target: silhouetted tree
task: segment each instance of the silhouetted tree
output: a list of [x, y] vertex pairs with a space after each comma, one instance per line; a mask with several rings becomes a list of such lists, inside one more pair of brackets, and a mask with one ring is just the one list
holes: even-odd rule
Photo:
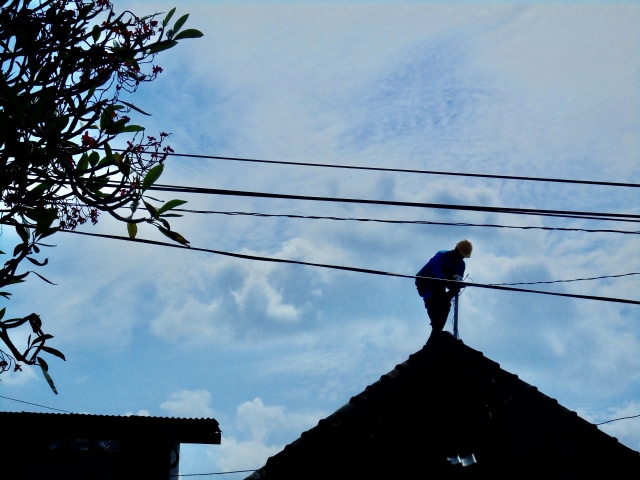
[[[48, 261], [37, 258], [44, 239], [61, 230], [71, 230], [88, 221], [96, 223], [100, 214], [106, 212], [126, 224], [129, 237], [135, 237], [139, 223], [150, 223], [172, 240], [188, 245], [187, 239], [171, 229], [166, 217], [176, 216], [168, 211], [186, 202], [179, 200], [161, 202], [147, 197], [145, 193], [162, 174], [165, 159], [172, 149], [165, 144], [167, 134], [147, 135], [143, 126], [132, 124], [128, 115], [132, 111], [147, 114], [123, 98], [135, 92], [140, 84], [153, 81], [163, 70], [154, 61], [157, 53], [174, 47], [180, 40], [203, 36], [197, 29], [182, 29], [189, 15], [183, 15], [171, 24], [175, 11], [140, 17], [131, 12], [116, 13], [110, 0], [83, 1], [79, 0], [0, 0], [0, 61], [2, 66], [0, 78], [0, 229], [13, 228], [20, 239], [12, 252], [0, 252], [7, 256], [0, 272], [0, 296], [8, 299], [11, 294], [5, 288], [24, 281], [31, 272], [48, 281], [39, 274], [26, 269], [25, 260], [34, 266], [44, 266]], [[64, 359], [63, 353], [45, 344], [52, 336], [43, 332], [40, 317], [34, 313], [21, 318], [5, 319], [6, 307], [0, 310], [0, 339], [7, 348], [0, 350], [0, 372], [21, 368], [21, 364], [39, 365], [54, 392], [55, 387], [48, 373], [48, 365], [40, 354], [45, 353]], [[20, 327], [32, 330], [23, 349], [19, 348], [12, 339]], [[114, 151], [110, 143], [125, 136], [127, 148]]]

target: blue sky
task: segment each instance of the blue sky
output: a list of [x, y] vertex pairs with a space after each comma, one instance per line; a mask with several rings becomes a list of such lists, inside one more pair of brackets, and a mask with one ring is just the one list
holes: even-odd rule
[[[440, 2], [242, 2], [180, 1], [177, 13], [191, 13], [189, 25], [206, 33], [202, 39], [186, 41], [157, 59], [165, 71], [155, 83], [143, 86], [131, 100], [154, 116], [143, 120], [151, 132], [168, 131], [175, 152], [289, 161], [640, 183], [640, 5], [628, 2], [476, 2], [445, 5]], [[2, 376], [0, 395], [73, 412], [217, 418], [223, 431], [223, 445], [184, 449], [181, 472], [185, 474], [253, 469], [423, 346], [430, 332], [427, 317], [411, 280], [281, 264], [255, 262], [216, 255], [59, 233], [44, 273], [56, 286], [33, 279], [15, 289], [8, 307], [15, 316], [38, 311], [68, 362], [51, 360], [50, 366], [60, 394], [54, 397], [36, 369]], [[622, 234], [210, 215], [187, 215], [173, 224], [195, 247], [371, 269], [413, 275], [436, 250], [451, 248], [461, 237], [472, 240], [475, 252], [466, 265], [470, 280], [477, 283], [533, 282], [639, 273], [638, 236]], [[464, 342], [594, 423], [640, 413], [640, 311], [637, 306], [467, 287], [460, 300], [460, 333]], [[286, 166], [173, 157], [161, 183], [285, 194], [640, 214], [638, 189]], [[192, 209], [524, 226], [635, 230], [634, 224], [380, 206], [186, 195]], [[638, 300], [639, 276], [539, 286], [552, 291]], [[610, 423], [601, 428], [640, 451], [639, 419]], [[115, 8], [143, 14], [169, 10], [176, 3], [114, 1]], [[127, 235], [125, 228], [104, 218], [91, 232]], [[50, 411], [0, 398], [2, 410]], [[3, 231], [0, 243], [11, 246], [11, 232]], [[138, 236], [161, 240], [150, 228]]]

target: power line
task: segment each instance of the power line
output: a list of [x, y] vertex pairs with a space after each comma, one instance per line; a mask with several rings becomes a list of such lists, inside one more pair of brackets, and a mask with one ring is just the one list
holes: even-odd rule
[[640, 418], [640, 414], [637, 415], [627, 416], [616, 418], [601, 422], [597, 423], [594, 424], [596, 425], [601, 425], [618, 421], [623, 420], [631, 419]]
[[490, 284], [493, 285], [503, 285], [507, 286], [524, 285], [544, 284], [563, 283], [573, 282], [580, 281], [588, 281], [606, 279], [615, 278], [619, 278], [627, 276], [631, 276], [640, 275], [640, 272], [634, 272], [630, 273], [613, 275], [609, 275], [593, 277], [572, 279], [560, 280], [546, 281], [526, 282], [510, 283], [506, 283]]
[[[265, 257], [196, 247], [192, 247], [144, 239], [133, 239], [121, 236], [75, 231], [63, 231], [68, 233], [138, 243], [175, 248], [193, 251], [197, 251], [250, 260], [316, 267], [376, 275], [415, 279], [416, 276], [363, 268], [340, 265], [317, 263], [271, 257]], [[467, 282], [454, 282], [462, 287], [472, 287], [547, 295], [619, 303], [640, 305], [640, 301], [636, 300], [596, 296], [543, 291], [511, 287], [498, 285], [482, 284]], [[454, 281], [435, 279], [447, 283], [451, 283]]]
[[165, 185], [153, 185], [148, 190], [169, 192], [250, 197], [293, 200], [359, 204], [397, 206], [468, 211], [512, 214], [556, 217], [631, 222], [640, 223], [640, 215], [632, 214], [575, 211], [540, 209], [530, 209], [507, 207], [497, 207], [473, 205], [445, 204], [399, 201], [345, 198], [335, 197], [325, 197], [258, 192], [211, 188]]
[[356, 170], [422, 174], [496, 179], [561, 183], [606, 186], [638, 188], [640, 184], [621, 182], [611, 182], [587, 180], [568, 179], [547, 177], [536, 177], [505, 175], [472, 173], [427, 170], [415, 169], [405, 169], [381, 167], [375, 167], [304, 162], [283, 161], [263, 159], [259, 159], [198, 154], [174, 153], [168, 153], [168, 155], [177, 157], [207, 159], [229, 161], [284, 165]]
[[180, 474], [170, 475], [171, 478], [185, 477], [204, 476], [219, 475], [223, 475], [241, 473], [251, 473], [256, 471], [258, 469], [253, 469], [251, 470], [238, 470], [232, 471], [216, 472], [200, 473], [184, 474]]
[[[156, 184], [149, 187], [148, 191], [176, 192], [183, 193], [213, 195], [248, 197], [310, 201], [370, 205], [379, 205], [466, 211], [540, 216], [547, 217], [570, 218], [586, 220], [614, 221], [640, 223], [640, 215], [635, 214], [577, 211], [542, 209], [532, 209], [509, 207], [497, 207], [477, 205], [451, 204], [364, 199], [336, 197], [298, 195], [224, 189]], [[120, 188], [122, 185], [107, 181], [102, 187]]]
[[587, 229], [581, 228], [559, 227], [529, 226], [520, 226], [493, 224], [483, 224], [460, 222], [439, 222], [419, 220], [399, 220], [381, 219], [327, 216], [284, 214], [270, 214], [255, 212], [225, 211], [199, 210], [176, 208], [171, 211], [196, 214], [212, 214], [234, 216], [252, 216], [270, 218], [281, 218], [302, 219], [321, 220], [344, 221], [371, 222], [379, 223], [398, 224], [433, 225], [451, 226], [472, 227], [485, 227], [511, 229], [556, 231], [573, 231], [595, 233], [605, 233], [640, 234], [640, 231], [629, 231], [610, 229]]
[[[497, 207], [476, 205], [450, 204], [364, 199], [336, 197], [298, 195], [224, 189], [157, 184], [149, 187], [147, 191], [154, 191], [214, 195], [264, 198], [339, 203], [395, 206], [481, 212], [541, 216], [590, 220], [615, 221], [640, 223], [640, 215], [635, 214], [578, 211], [541, 209], [533, 209], [509, 207]], [[121, 185], [108, 182], [103, 187], [119, 188]]]
[[13, 401], [16, 402], [30, 405], [50, 410], [57, 411], [65, 413], [73, 413], [73, 412], [66, 410], [60, 409], [39, 404], [26, 401], [13, 398], [1, 395], [0, 394], [0, 398]]
[[[577, 211], [542, 209], [530, 209], [510, 207], [497, 207], [477, 205], [451, 204], [443, 204], [420, 202], [396, 201], [334, 197], [297, 195], [262, 192], [196, 187], [157, 184], [149, 187], [149, 191], [175, 192], [197, 194], [234, 196], [324, 202], [355, 204], [395, 206], [481, 212], [540, 216], [547, 217], [570, 218], [586, 220], [614, 221], [640, 223], [640, 215], [635, 214]], [[121, 188], [119, 184], [108, 182], [103, 187]]]

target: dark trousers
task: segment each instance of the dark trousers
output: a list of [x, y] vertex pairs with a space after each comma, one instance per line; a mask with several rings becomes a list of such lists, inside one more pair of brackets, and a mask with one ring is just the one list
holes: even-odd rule
[[434, 292], [425, 301], [425, 307], [431, 321], [432, 331], [430, 338], [443, 330], [449, 314], [451, 306], [451, 299], [446, 293]]

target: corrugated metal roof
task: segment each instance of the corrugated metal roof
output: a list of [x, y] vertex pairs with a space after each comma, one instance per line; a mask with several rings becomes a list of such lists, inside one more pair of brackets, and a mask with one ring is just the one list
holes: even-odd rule
[[7, 440], [15, 440], [16, 436], [27, 436], [32, 440], [39, 435], [52, 435], [70, 437], [108, 438], [137, 437], [161, 438], [180, 443], [219, 444], [221, 440], [221, 432], [218, 421], [211, 418], [183, 418], [140, 416], [120, 416], [84, 414], [35, 413], [30, 412], [0, 412], [0, 424], [5, 432], [9, 431], [13, 433], [7, 436]]

